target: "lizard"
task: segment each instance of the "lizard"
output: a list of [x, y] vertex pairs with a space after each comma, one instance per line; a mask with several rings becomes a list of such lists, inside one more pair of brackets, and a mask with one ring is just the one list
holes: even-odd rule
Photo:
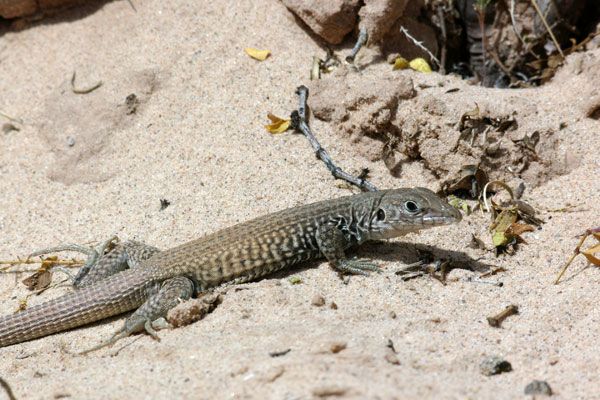
[[[343, 273], [368, 275], [371, 271], [379, 271], [379, 267], [369, 259], [348, 258], [345, 253], [348, 248], [372, 240], [387, 239], [428, 228], [460, 222], [462, 214], [427, 188], [400, 188], [366, 192], [291, 208], [263, 216], [216, 232], [165, 251], [134, 241], [117, 243], [111, 251], [104, 252], [108, 242], [101, 248], [99, 257], [90, 257], [74, 279], [73, 290], [66, 294], [30, 308], [0, 318], [0, 348], [63, 331], [126, 312], [135, 310], [110, 339], [81, 353], [112, 344], [135, 331], [145, 330], [159, 341], [158, 336], [152, 324], [180, 302], [221, 286], [248, 282], [302, 262], [323, 257], [336, 269]], [[73, 247], [69, 245], [35, 252], [35, 255]]]

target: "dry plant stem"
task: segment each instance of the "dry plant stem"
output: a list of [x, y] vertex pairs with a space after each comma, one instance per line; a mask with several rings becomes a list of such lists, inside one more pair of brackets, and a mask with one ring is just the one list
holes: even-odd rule
[[490, 181], [484, 186], [483, 191], [483, 198], [485, 207], [487, 212], [490, 212], [490, 208], [487, 201], [487, 189], [490, 185], [495, 184], [499, 185], [505, 188], [508, 192], [512, 201], [515, 197], [514, 194], [512, 190], [507, 184], [502, 181]]
[[1, 110], [0, 111], [0, 116], [2, 116], [10, 120], [10, 121], [17, 122], [22, 124], [23, 123], [20, 119], [10, 115], [5, 112]]
[[137, 13], [137, 10], [132, 0], [127, 0], [131, 7], [134, 11], [135, 12]]
[[564, 59], [565, 57], [563, 52], [553, 33], [551, 29], [548, 25], [546, 20], [539, 7], [536, 0], [531, 0], [531, 1], [539, 16], [547, 30], [553, 41], [562, 58]]
[[583, 243], [587, 238], [590, 235], [595, 232], [600, 232], [600, 227], [596, 228], [587, 230], [586, 231], [583, 236], [579, 243], [575, 249], [573, 254], [569, 260], [560, 272], [556, 279], [555, 279], [554, 283], [556, 286], [559, 282], [559, 281], [569, 266], [577, 255], [580, 254], [580, 249]]
[[437, 8], [438, 13], [438, 17], [440, 21], [440, 28], [442, 36], [442, 44], [440, 56], [439, 73], [443, 75], [446, 75], [445, 66], [447, 50], [446, 44], [447, 40], [447, 34], [445, 24], [444, 14], [441, 3], [440, 1]]
[[349, 63], [353, 63], [356, 56], [359, 51], [366, 43], [368, 39], [368, 34], [366, 28], [365, 29], [364, 27], [360, 29], [357, 41], [355, 45], [345, 60]]
[[2, 264], [6, 264], [9, 266], [0, 268], [2, 270], [9, 268], [14, 265], [21, 264], [39, 264], [45, 261], [51, 262], [54, 265], [70, 265], [77, 266], [83, 264], [84, 262], [80, 260], [56, 260], [52, 261], [46, 260], [34, 260], [26, 259], [28, 260], [5, 261], [0, 261], [0, 265]]
[[72, 92], [76, 94], [87, 94], [93, 91], [103, 85], [103, 81], [100, 81], [94, 85], [89, 88], [85, 89], [76, 89], [75, 86], [76, 72], [74, 71], [72, 76], [71, 83]]
[[496, 53], [487, 42], [487, 38], [485, 44], [486, 45], [486, 49], [490, 54], [496, 63], [509, 78], [511, 82], [511, 85], [514, 81], [511, 71], [503, 64], [499, 58]]
[[356, 186], [362, 190], [374, 191], [379, 189], [363, 178], [358, 177], [348, 174], [334, 164], [327, 152], [322, 147], [312, 133], [306, 121], [306, 104], [308, 93], [308, 88], [303, 85], [298, 87], [297, 93], [300, 97], [300, 104], [299, 109], [294, 111], [291, 116], [293, 126], [304, 134], [311, 144], [318, 158], [322, 160], [335, 178], [344, 180]]
[[441, 66], [440, 62], [422, 43], [408, 33], [408, 31], [402, 26], [400, 26], [400, 31], [406, 35], [413, 43], [423, 50], [430, 56], [431, 60], [435, 62], [438, 66], [438, 67]]
[[487, 319], [490, 326], [495, 327], [500, 327], [502, 322], [509, 316], [513, 315], [518, 313], [518, 306], [514, 305], [510, 305], [503, 311], [496, 315], [492, 317], [488, 317]]
[[515, 0], [511, 0], [510, 3], [510, 10], [509, 12], [514, 32], [525, 48], [527, 49], [528, 47], [524, 40], [521, 36], [518, 30], [517, 23], [517, 22], [514, 15], [515, 7]]
[[485, 34], [485, 24], [484, 15], [485, 9], [479, 4], [474, 4], [473, 7], [475, 8], [482, 35], [482, 45], [483, 53], [482, 51], [483, 64], [482, 62], [483, 70], [483, 77], [482, 81], [485, 82], [486, 80], [486, 44], [487, 42]]

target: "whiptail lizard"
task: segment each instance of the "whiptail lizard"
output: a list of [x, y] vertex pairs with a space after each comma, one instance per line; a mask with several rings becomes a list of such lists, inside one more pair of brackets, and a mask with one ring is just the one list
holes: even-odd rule
[[[377, 266], [367, 259], [347, 259], [344, 253], [350, 246], [372, 240], [393, 238], [422, 229], [459, 222], [462, 214], [426, 188], [404, 188], [363, 193], [292, 208], [261, 217], [217, 232], [165, 251], [136, 242], [118, 243], [113, 250], [92, 261], [92, 269], [84, 267], [74, 281], [75, 289], [70, 293], [20, 312], [0, 318], [0, 347], [11, 345], [69, 329], [132, 310], [137, 309], [111, 339], [89, 350], [111, 344], [135, 331], [144, 329], [157, 338], [151, 324], [181, 301], [224, 284], [241, 283], [256, 279], [297, 263], [324, 256], [336, 269], [346, 273], [363, 274], [378, 270]], [[42, 253], [65, 248], [53, 248], [37, 253]]]

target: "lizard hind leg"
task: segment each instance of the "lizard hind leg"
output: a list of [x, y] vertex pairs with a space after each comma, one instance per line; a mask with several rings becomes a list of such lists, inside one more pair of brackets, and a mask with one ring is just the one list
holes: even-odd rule
[[104, 249], [108, 246], [108, 242], [101, 247], [100, 253], [100, 257], [92, 267], [84, 273], [79, 272], [74, 283], [76, 287], [82, 287], [97, 282], [124, 270], [128, 268], [135, 268], [143, 261], [147, 260], [160, 251], [157, 247], [150, 246], [140, 242], [131, 241], [116, 243], [112, 249], [104, 255]]
[[[73, 245], [59, 246], [34, 252], [30, 256], [37, 256], [60, 251], [73, 251], [83, 253], [87, 255], [87, 260], [74, 278], [69, 271], [60, 267], [52, 268], [55, 270], [59, 270], [69, 275], [74, 286], [79, 288], [101, 280], [109, 276], [113, 275], [130, 267], [135, 267], [142, 261], [148, 259], [160, 250], [156, 248], [139, 242], [128, 241], [119, 243], [117, 237], [113, 236], [102, 244], [99, 250], [91, 249], [77, 245]], [[110, 250], [105, 254], [106, 249]]]
[[176, 277], [164, 281], [158, 292], [153, 295], [128, 318], [120, 329], [116, 331], [110, 339], [93, 347], [83, 351], [77, 354], [85, 354], [113, 344], [132, 333], [145, 329], [149, 334], [159, 341], [161, 340], [152, 326], [153, 321], [165, 316], [169, 310], [177, 305], [182, 301], [189, 299], [194, 292], [194, 285], [192, 281], [185, 277]]
[[89, 248], [74, 244], [72, 245], [63, 245], [36, 251], [31, 253], [29, 257], [39, 256], [51, 253], [63, 251], [68, 251], [79, 252], [87, 255], [87, 259], [75, 277], [66, 269], [62, 267], [54, 267], [53, 270], [57, 270], [65, 273], [71, 280], [74, 286], [79, 287], [81, 286], [81, 281], [97, 264], [104, 252], [114, 241], [118, 242], [118, 236], [113, 236], [104, 242], [99, 251]]

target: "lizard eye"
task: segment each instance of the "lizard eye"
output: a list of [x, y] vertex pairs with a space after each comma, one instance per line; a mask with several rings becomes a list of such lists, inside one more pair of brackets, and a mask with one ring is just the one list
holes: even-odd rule
[[376, 218], [378, 221], [384, 221], [386, 216], [385, 211], [382, 209], [380, 209], [377, 211]]
[[416, 213], [419, 209], [419, 206], [413, 201], [406, 201], [404, 204], [405, 210], [412, 214]]

